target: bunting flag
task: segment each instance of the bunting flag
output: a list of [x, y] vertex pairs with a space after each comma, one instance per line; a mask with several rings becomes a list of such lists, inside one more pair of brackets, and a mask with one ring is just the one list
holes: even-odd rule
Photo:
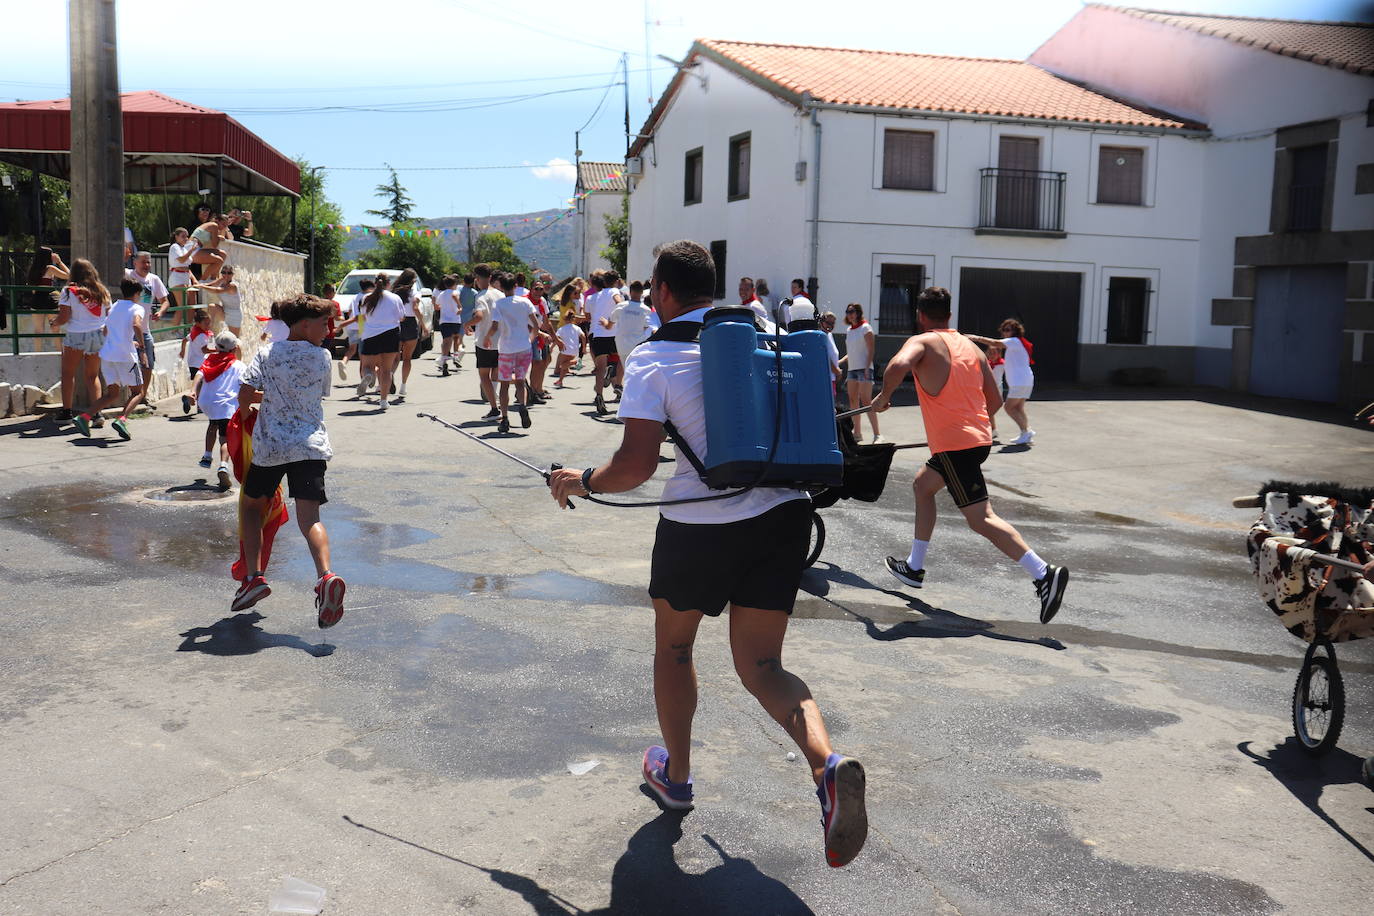
[[[232, 460], [235, 478], [242, 483], [252, 459], [252, 431], [258, 415], [256, 411], [250, 411], [245, 422], [243, 411], [235, 413], [229, 423], [225, 438]], [[280, 484], [274, 494], [263, 519], [262, 529], [261, 570], [266, 571], [276, 533], [290, 518]], [[250, 572], [244, 553], [242, 534], [244, 496], [241, 487], [239, 497], [239, 554], [231, 569], [231, 576], [237, 581], [243, 581]]]
[[[339, 230], [351, 235], [355, 230], [363, 235], [411, 237], [438, 237], [465, 232], [467, 227], [458, 227], [427, 229], [398, 229], [387, 227], [376, 227], [361, 225], [325, 223], [321, 222], [314, 225], [319, 230]], [[572, 206], [552, 216], [527, 217], [494, 223], [472, 224], [474, 230], [487, 230], [531, 223], [554, 222], [564, 219], [576, 212], [575, 203], [586, 196], [586, 192], [568, 200]], [[610, 177], [616, 177], [616, 172]]]

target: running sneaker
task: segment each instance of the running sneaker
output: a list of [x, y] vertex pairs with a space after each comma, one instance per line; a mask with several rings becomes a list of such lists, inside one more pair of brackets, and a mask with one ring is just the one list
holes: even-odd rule
[[918, 589], [923, 587], [925, 573], [924, 569], [912, 570], [905, 559], [889, 556], [886, 559], [887, 570], [896, 578], [905, 584]]
[[386, 398], [379, 398], [379, 409], [382, 411], [387, 411], [390, 405]]
[[89, 438], [90, 434], [91, 424], [89, 418], [83, 414], [78, 414], [73, 417], [73, 423], [79, 432], [85, 437]]
[[232, 486], [232, 479], [228, 463], [221, 463], [217, 471], [217, 477], [219, 485], [222, 490], [227, 491]]
[[457, 368], [461, 368], [462, 365], [462, 361], [465, 351], [460, 349], [457, 354], [455, 360], [455, 364]]
[[338, 376], [341, 381], [346, 381], [347, 378], [345, 360], [339, 359], [341, 360], [336, 361], [336, 371]]
[[1049, 623], [1058, 612], [1066, 586], [1069, 580], [1069, 570], [1061, 566], [1047, 565], [1046, 576], [1034, 581], [1035, 588], [1041, 604], [1040, 621], [1043, 625]]
[[597, 394], [594, 399], [594, 404], [597, 415], [605, 415], [609, 413], [609, 411], [601, 394]]
[[346, 584], [343, 578], [331, 572], [321, 577], [315, 587], [315, 604], [317, 611], [317, 623], [320, 628], [329, 628], [338, 623], [344, 614], [344, 599]]
[[532, 424], [527, 405], [516, 405], [515, 408], [520, 417], [522, 428], [529, 428]]
[[1028, 429], [1021, 433], [1011, 441], [1010, 445], [1027, 445], [1031, 443], [1035, 435], [1035, 431]]
[[370, 383], [371, 376], [368, 372], [361, 375], [357, 388], [355, 397], [361, 398], [365, 395]]
[[193, 403], [192, 399], [187, 395], [181, 395], [181, 403], [184, 416], [189, 414]]
[[865, 802], [866, 776], [862, 765], [856, 760], [832, 753], [827, 760], [825, 771], [817, 791], [822, 811], [821, 821], [823, 830], [826, 862], [833, 868], [845, 866], [856, 857], [864, 845], [868, 830]]
[[212, 466], [212, 456], [207, 452], [199, 459], [198, 464], [201, 468], [208, 469]]
[[131, 435], [128, 430], [126, 422], [124, 418], [118, 418], [113, 421], [111, 425], [120, 438], [126, 441], [131, 440]]
[[508, 433], [511, 429], [510, 423], [506, 417], [502, 417], [498, 423], [497, 430], [500, 433]]
[[396, 392], [397, 397], [404, 399], [406, 395], [406, 383], [402, 382]]
[[494, 419], [500, 417], [501, 414], [499, 409], [493, 406], [489, 411], [482, 416], [481, 419]]
[[645, 783], [664, 807], [676, 810], [689, 810], [693, 808], [693, 781], [690, 775], [686, 783], [675, 783], [668, 779], [667, 774], [669, 756], [665, 748], [655, 745], [646, 749], [643, 760], [642, 771]]
[[620, 402], [622, 398], [623, 394], [623, 386], [619, 385], [615, 385], [614, 388], [615, 396], [614, 398], [615, 402]]
[[450, 373], [448, 367], [447, 362], [443, 361], [440, 361], [439, 368], [440, 377], [449, 377]]
[[98, 415], [93, 417], [92, 417], [89, 424], [91, 429], [104, 429], [105, 423], [103, 416]]
[[261, 600], [271, 594], [271, 590], [262, 575], [256, 575], [243, 581], [235, 595], [231, 607], [231, 613], [238, 613], [253, 607]]

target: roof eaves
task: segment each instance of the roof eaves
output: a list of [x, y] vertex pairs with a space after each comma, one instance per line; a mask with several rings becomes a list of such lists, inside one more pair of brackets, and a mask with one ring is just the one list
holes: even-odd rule
[[1179, 119], [1178, 126], [1127, 122], [1105, 121], [1038, 116], [1011, 113], [969, 112], [939, 109], [913, 108], [822, 102], [812, 102], [815, 108], [823, 110], [846, 111], [858, 113], [885, 113], [942, 119], [975, 120], [1077, 126], [1116, 130], [1126, 130], [1149, 133], [1169, 133], [1201, 136], [1210, 134], [1210, 130], [1204, 125]]
[[750, 83], [800, 109], [806, 107], [807, 103], [805, 90], [797, 91], [778, 82], [774, 79], [706, 43], [698, 42], [693, 46], [693, 51], [732, 71]]

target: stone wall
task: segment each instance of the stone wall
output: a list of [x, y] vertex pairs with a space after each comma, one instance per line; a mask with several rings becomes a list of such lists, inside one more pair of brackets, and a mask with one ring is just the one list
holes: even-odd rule
[[305, 290], [305, 256], [247, 243], [228, 241], [220, 246], [227, 252], [228, 262], [235, 268], [235, 280], [240, 292], [243, 323], [241, 329], [242, 359], [246, 362], [250, 361], [259, 348], [262, 324], [256, 318], [269, 316], [272, 301], [296, 296]]

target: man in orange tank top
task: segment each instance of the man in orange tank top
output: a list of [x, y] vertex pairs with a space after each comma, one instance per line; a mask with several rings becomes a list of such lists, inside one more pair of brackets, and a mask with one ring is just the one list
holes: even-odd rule
[[1001, 405], [1000, 393], [982, 350], [948, 326], [951, 314], [949, 291], [932, 286], [921, 293], [917, 302], [917, 320], [923, 333], [910, 337], [885, 369], [882, 391], [872, 399], [872, 410], [881, 413], [889, 408], [891, 395], [910, 372], [916, 385], [932, 458], [917, 472], [913, 485], [916, 506], [915, 535], [908, 558], [886, 557], [887, 569], [903, 583], [919, 589], [925, 582], [924, 560], [937, 518], [936, 493], [946, 486], [971, 528], [1024, 568], [1032, 577], [1041, 604], [1040, 621], [1047, 624], [1058, 611], [1069, 576], [1067, 568], [1048, 564], [1030, 549], [1015, 528], [992, 511], [981, 466], [990, 453], [992, 441], [990, 418]]

